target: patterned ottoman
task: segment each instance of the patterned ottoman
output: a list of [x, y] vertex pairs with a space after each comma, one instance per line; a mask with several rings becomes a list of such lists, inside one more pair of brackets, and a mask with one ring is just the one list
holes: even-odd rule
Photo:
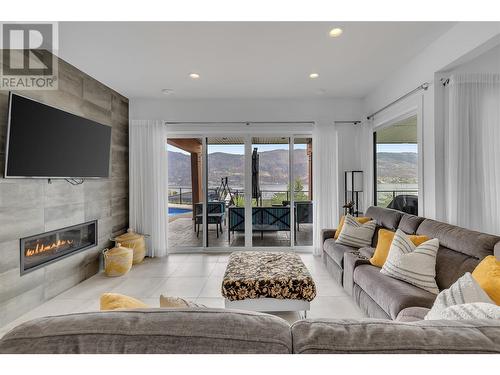
[[289, 252], [270, 252], [253, 251], [249, 252], [235, 252], [231, 254], [229, 260], [222, 283], [222, 294], [225, 298], [225, 307], [229, 308], [259, 311], [303, 311], [305, 316], [310, 306], [310, 302], [316, 297], [316, 288], [313, 280], [308, 270], [302, 261], [299, 255]]

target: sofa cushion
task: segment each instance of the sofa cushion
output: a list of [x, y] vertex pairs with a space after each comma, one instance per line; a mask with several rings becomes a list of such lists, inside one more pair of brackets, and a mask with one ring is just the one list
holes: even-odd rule
[[405, 213], [404, 213], [401, 218], [398, 228], [399, 229], [403, 230], [406, 234], [416, 234], [416, 232], [419, 226], [425, 219], [425, 218]]
[[495, 244], [500, 241], [500, 237], [482, 233], [462, 228], [452, 225], [436, 221], [429, 219], [425, 219], [420, 225], [417, 230], [417, 234], [426, 235], [430, 238], [437, 238], [442, 246], [467, 255], [480, 259], [480, 260], [489, 255], [492, 255]]
[[452, 250], [442, 246], [439, 247], [436, 259], [436, 282], [440, 290], [447, 289], [463, 275], [467, 272], [472, 272], [479, 263], [478, 259]]
[[361, 287], [354, 283], [353, 288], [353, 292], [354, 298], [358, 306], [365, 312], [368, 317], [376, 319], [393, 320]]
[[489, 320], [467, 321], [420, 321], [412, 323], [403, 323], [371, 319], [362, 321], [350, 320], [317, 319], [298, 321], [292, 325], [293, 353], [306, 354], [323, 353], [327, 354], [344, 353], [447, 353], [451, 354], [464, 353], [500, 353], [500, 321]]
[[374, 206], [370, 206], [366, 211], [365, 216], [370, 217], [377, 222], [377, 225], [393, 231], [397, 229], [403, 213], [399, 211], [391, 209], [383, 208]]
[[82, 313], [36, 319], [25, 323], [13, 329], [0, 340], [0, 353], [47, 353], [51, 354], [64, 353], [112, 354], [127, 353], [149, 354], [190, 353], [292, 353], [290, 325], [283, 319], [267, 314], [221, 309], [145, 309], [143, 310]]
[[336, 264], [343, 268], [343, 261], [344, 253], [348, 252], [357, 251], [358, 248], [345, 245], [338, 243], [336, 243], [334, 239], [327, 239], [324, 243], [324, 251], [334, 260]]
[[394, 320], [402, 309], [409, 307], [417, 306], [430, 308], [434, 301], [436, 295], [432, 293], [402, 281], [386, 276], [381, 273], [379, 268], [371, 265], [359, 265], [354, 272], [354, 282], [361, 288]]
[[365, 247], [359, 249], [359, 253], [360, 255], [369, 259], [372, 257], [375, 251], [375, 248], [371, 247]]

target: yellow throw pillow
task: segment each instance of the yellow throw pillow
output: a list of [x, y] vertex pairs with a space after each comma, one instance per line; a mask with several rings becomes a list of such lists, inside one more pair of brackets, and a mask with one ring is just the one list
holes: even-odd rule
[[[392, 243], [395, 234], [396, 233], [386, 229], [380, 229], [378, 233], [378, 239], [375, 251], [370, 261], [371, 264], [378, 267], [383, 267], [389, 253], [390, 247]], [[418, 246], [430, 239], [426, 236], [422, 235], [423, 236], [415, 235], [408, 236], [413, 243]]]
[[480, 286], [497, 305], [500, 305], [500, 260], [497, 260], [493, 254], [484, 258], [477, 266], [474, 270], [472, 274], [473, 278], [477, 281]]
[[138, 300], [132, 297], [120, 294], [114, 293], [103, 293], [100, 298], [100, 311], [123, 309], [127, 309], [148, 308], [149, 306]]
[[[334, 238], [334, 239], [338, 239], [339, 236], [341, 231], [344, 224], [345, 216], [342, 216], [338, 225], [338, 227], [335, 233]], [[355, 217], [355, 220], [361, 224], [363, 224], [371, 220], [371, 218], [367, 217]]]

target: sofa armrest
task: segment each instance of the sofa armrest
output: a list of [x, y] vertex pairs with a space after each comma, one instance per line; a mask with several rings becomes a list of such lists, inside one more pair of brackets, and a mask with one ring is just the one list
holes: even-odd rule
[[358, 253], [354, 252], [344, 252], [343, 286], [345, 291], [351, 296], [353, 296], [354, 281], [353, 278], [354, 271], [357, 266], [364, 264], [370, 264], [369, 260], [362, 257]]
[[395, 320], [399, 322], [411, 322], [424, 320], [425, 317], [430, 310], [430, 309], [423, 307], [409, 307], [400, 311], [398, 315]]
[[332, 238], [334, 238], [336, 230], [337, 229], [322, 229], [321, 231], [321, 235], [322, 243], [324, 243], [327, 239]]
[[500, 240], [494, 247], [494, 255], [496, 256], [497, 260], [500, 260]]

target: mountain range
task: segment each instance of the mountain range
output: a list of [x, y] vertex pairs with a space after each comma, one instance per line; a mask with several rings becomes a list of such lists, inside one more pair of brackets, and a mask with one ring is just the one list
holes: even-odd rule
[[[379, 183], [413, 183], [417, 181], [417, 168], [418, 158], [416, 153], [391, 153], [383, 152], [377, 154], [377, 179]], [[209, 186], [214, 187], [220, 185], [221, 178], [228, 176], [230, 187], [244, 187], [244, 155], [216, 152], [208, 155], [208, 174]], [[288, 155], [288, 150], [274, 150], [259, 152], [259, 161], [260, 181], [261, 185], [287, 185], [289, 172]], [[179, 152], [168, 151], [169, 161], [169, 186], [191, 186], [191, 167], [190, 156]], [[299, 178], [303, 184], [307, 184], [307, 159], [306, 150], [295, 150], [294, 174], [295, 178]]]
[[418, 153], [404, 152], [398, 153], [392, 152], [379, 152], [377, 155], [377, 179], [378, 183], [416, 183], [418, 179]]
[[[244, 156], [242, 155], [219, 152], [208, 154], [208, 174], [209, 186], [213, 187], [219, 186], [222, 178], [227, 176], [231, 187], [244, 187]], [[272, 150], [270, 151], [264, 151], [259, 153], [259, 161], [260, 183], [263, 185], [277, 185], [275, 184], [287, 185], [289, 171], [288, 150]], [[190, 186], [191, 182], [191, 169], [190, 156], [179, 152], [168, 151], [169, 163], [169, 186]], [[294, 175], [296, 179], [300, 179], [303, 184], [307, 184], [307, 159], [306, 150], [295, 150]]]

